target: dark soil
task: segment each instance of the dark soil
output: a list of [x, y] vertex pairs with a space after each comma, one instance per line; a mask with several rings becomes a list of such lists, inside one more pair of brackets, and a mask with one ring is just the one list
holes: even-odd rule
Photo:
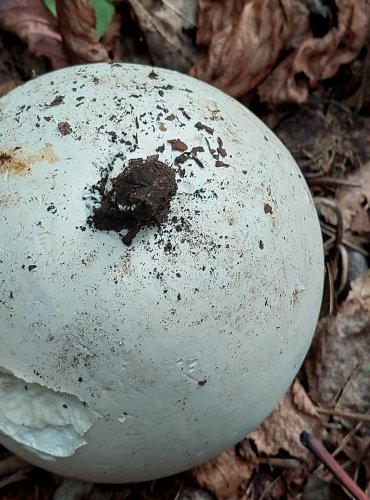
[[146, 160], [142, 159], [130, 160], [127, 168], [115, 178], [111, 179], [111, 187], [107, 189], [108, 178], [103, 178], [97, 187], [102, 196], [100, 208], [95, 208], [90, 223], [100, 230], [111, 230], [119, 232], [127, 228], [128, 232], [122, 238], [123, 243], [129, 246], [140, 229], [146, 226], [159, 225], [167, 220], [171, 202], [177, 190], [177, 183], [175, 177], [175, 170], [158, 160], [158, 155], [148, 157]]

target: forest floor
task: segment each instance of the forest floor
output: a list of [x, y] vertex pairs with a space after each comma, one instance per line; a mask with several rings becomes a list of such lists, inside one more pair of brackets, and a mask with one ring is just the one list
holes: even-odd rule
[[352, 498], [339, 482], [301, 443], [299, 437], [302, 431], [313, 433], [364, 492], [370, 495], [370, 94], [370, 56], [369, 31], [370, 7], [365, 0], [327, 2], [303, 0], [272, 2], [231, 0], [226, 2], [204, 0], [150, 1], [125, 0], [112, 8], [102, 1], [97, 14], [100, 33], [96, 31], [94, 10], [89, 1], [74, 2], [58, 1], [57, 20], [39, 0], [1, 0], [0, 5], [0, 95], [4, 95], [20, 84], [54, 69], [77, 63], [101, 61], [124, 61], [153, 64], [183, 71], [217, 86], [237, 98], [263, 120], [287, 146], [301, 168], [315, 200], [322, 230], [326, 263], [325, 288], [321, 313], [313, 343], [304, 364], [288, 392], [270, 416], [238, 445], [205, 464], [185, 473], [160, 480], [128, 485], [98, 485], [61, 478], [24, 462], [0, 447], [0, 497], [9, 500], [84, 500], [134, 500], [235, 500], [239, 499], [264, 500], [290, 499], [321, 500]]

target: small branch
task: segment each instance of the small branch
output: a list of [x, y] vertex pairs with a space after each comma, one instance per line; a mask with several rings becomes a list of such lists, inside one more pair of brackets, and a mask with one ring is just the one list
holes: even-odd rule
[[368, 496], [359, 487], [325, 448], [317, 439], [307, 432], [303, 431], [300, 435], [301, 443], [311, 451], [317, 458], [323, 462], [330, 471], [341, 483], [347, 490], [352, 495], [358, 500], [370, 500]]
[[287, 468], [296, 469], [300, 466], [300, 464], [298, 460], [289, 458], [267, 457], [257, 457], [257, 460], [259, 464], [265, 464], [270, 466], [271, 467]]
[[361, 185], [353, 183], [349, 181], [344, 179], [340, 179], [325, 177], [315, 177], [305, 176], [306, 181], [308, 185], [313, 187], [316, 186], [343, 186], [355, 188], [361, 187]]
[[348, 412], [335, 409], [330, 409], [318, 407], [316, 407], [317, 412], [327, 415], [341, 417], [349, 419], [357, 420], [361, 421], [370, 422], [370, 416], [369, 414], [365, 414], [352, 412]]
[[13, 455], [5, 459], [1, 460], [0, 461], [0, 476], [2, 476], [13, 473], [26, 468], [29, 467], [29, 463], [28, 463], [15, 455]]

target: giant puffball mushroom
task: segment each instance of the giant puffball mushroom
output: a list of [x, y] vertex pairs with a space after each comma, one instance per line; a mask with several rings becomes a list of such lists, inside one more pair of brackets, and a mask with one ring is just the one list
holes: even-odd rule
[[176, 473], [209, 459], [240, 440], [269, 414], [286, 390], [300, 366], [310, 344], [320, 306], [323, 277], [323, 255], [319, 225], [310, 193], [294, 160], [275, 135], [241, 104], [211, 86], [176, 72], [128, 64], [95, 64], [64, 69], [38, 78], [14, 90], [0, 100], [0, 285], [0, 443], [30, 462], [60, 474], [98, 482], [126, 482], [147, 480]]

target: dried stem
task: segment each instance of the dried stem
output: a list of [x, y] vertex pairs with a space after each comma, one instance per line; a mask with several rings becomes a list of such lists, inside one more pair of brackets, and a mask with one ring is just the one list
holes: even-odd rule
[[358, 500], [370, 500], [368, 496], [359, 487], [319, 441], [310, 434], [304, 431], [300, 435], [300, 439], [303, 445], [309, 449], [317, 458], [323, 462], [330, 471], [341, 483], [347, 490], [352, 495]]

